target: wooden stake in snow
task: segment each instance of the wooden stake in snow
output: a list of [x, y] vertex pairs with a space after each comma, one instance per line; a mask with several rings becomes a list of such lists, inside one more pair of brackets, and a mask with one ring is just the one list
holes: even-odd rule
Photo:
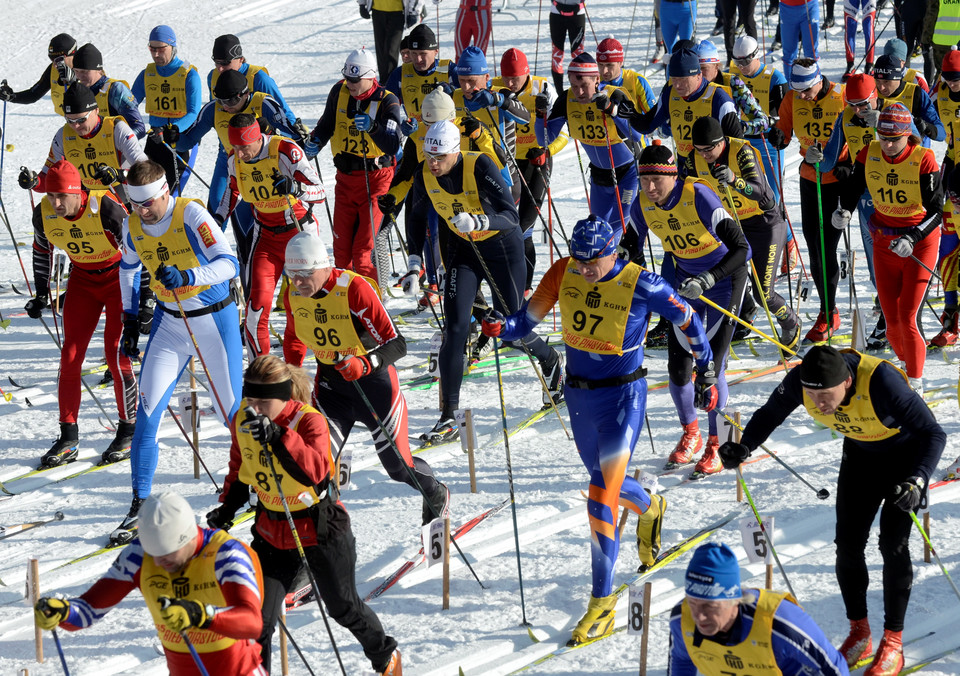
[[[287, 638], [286, 632], [282, 631], [280, 632], [280, 638], [281, 672], [283, 676], [289, 676], [290, 672], [289, 670]], [[285, 625], [286, 621], [286, 604], [285, 602], [281, 604], [281, 613], [279, 621]]]
[[640, 655], [639, 676], [646, 676], [647, 670], [648, 637], [649, 631], [650, 601], [652, 594], [652, 582], [645, 582], [643, 590], [643, 601], [642, 606], [643, 620]]
[[[35, 606], [39, 598], [39, 563], [38, 559], [31, 559], [28, 566], [26, 583], [27, 589], [27, 595], [31, 607]], [[42, 632], [41, 628], [35, 624], [35, 633], [36, 661], [39, 663], [44, 663]]]
[[460, 439], [462, 448], [468, 457], [468, 462], [471, 493], [477, 493], [476, 477], [475, 472], [475, 457], [474, 453], [476, 444], [475, 430], [473, 425], [471, 409], [459, 409], [455, 411], [455, 417], [460, 429]]

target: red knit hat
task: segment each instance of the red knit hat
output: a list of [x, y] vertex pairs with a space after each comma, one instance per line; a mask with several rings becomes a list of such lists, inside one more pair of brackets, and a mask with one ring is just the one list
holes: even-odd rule
[[895, 103], [884, 108], [880, 114], [877, 129], [877, 136], [892, 137], [908, 136], [911, 132], [913, 119], [909, 110], [902, 103]]
[[955, 80], [960, 79], [960, 50], [954, 47], [947, 53], [942, 62], [941, 72], [943, 79], [948, 80]]
[[82, 184], [79, 172], [74, 165], [63, 159], [61, 159], [54, 164], [48, 169], [45, 181], [46, 193], [65, 193], [78, 194], [82, 192]]
[[876, 85], [874, 77], [867, 74], [859, 73], [850, 77], [847, 81], [844, 93], [846, 102], [851, 104], [854, 103], [860, 103], [876, 97]]
[[511, 48], [504, 52], [501, 59], [500, 66], [502, 75], [506, 77], [514, 77], [526, 75], [530, 74], [527, 58], [523, 52], [515, 48]]
[[598, 63], [624, 63], [624, 50], [622, 45], [619, 41], [612, 37], [607, 37], [598, 44], [596, 59]]

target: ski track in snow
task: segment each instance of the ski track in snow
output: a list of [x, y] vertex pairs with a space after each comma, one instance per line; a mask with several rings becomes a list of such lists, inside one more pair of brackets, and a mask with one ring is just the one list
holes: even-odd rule
[[[588, 476], [555, 418], [550, 416], [510, 438], [527, 620], [549, 636], [548, 643], [534, 646], [523, 629], [511, 517], [507, 508], [459, 540], [485, 590], [453, 555], [450, 611], [441, 611], [440, 569], [420, 566], [371, 604], [400, 646], [407, 674], [500, 674], [515, 669], [563, 642], [585, 608], [590, 589], [588, 532], [583, 498]], [[33, 84], [46, 64], [45, 47], [50, 36], [64, 30], [102, 50], [108, 75], [132, 81], [149, 58], [145, 47], [150, 27], [163, 22], [177, 30], [180, 55], [207, 77], [212, 39], [230, 31], [240, 36], [249, 62], [267, 66], [294, 110], [312, 128], [348, 51], [373, 42], [371, 24], [359, 18], [354, 0], [294, 4], [289, 0], [259, 0], [241, 5], [219, 1], [188, 5], [161, 0], [83, 4], [69, 0], [54, 6], [26, 2], [4, 8], [8, 34], [0, 72], [17, 91]], [[32, 613], [21, 597], [28, 559], [40, 559], [42, 593], [79, 594], [106, 571], [114, 556], [108, 553], [57, 570], [60, 565], [97, 549], [126, 512], [130, 499], [128, 465], [122, 464], [59, 483], [31, 477], [10, 486], [25, 493], [0, 501], [0, 525], [47, 519], [61, 509], [67, 518], [0, 542], [0, 673], [61, 674], [52, 640], [45, 639], [46, 664], [34, 662]], [[821, 501], [772, 461], [749, 465], [744, 473], [761, 513], [776, 516], [775, 544], [801, 602], [836, 645], [848, 628], [833, 571], [833, 498]], [[0, 335], [0, 385], [14, 400], [0, 403], [0, 481], [30, 471], [57, 434], [56, 377], [59, 354], [39, 324], [20, 315]], [[354, 486], [343, 494], [358, 542], [357, 586], [363, 596], [419, 549], [420, 497], [384, 476], [365, 430], [356, 428], [350, 442], [355, 459]], [[455, 443], [422, 453], [451, 490], [454, 525], [502, 501], [508, 493], [496, 379], [478, 378], [464, 381], [463, 404], [472, 407], [482, 453], [476, 454], [478, 494], [470, 494], [466, 458]], [[94, 628], [60, 635], [72, 674], [166, 674], [147, 611], [135, 592]], [[29, 273], [32, 233], [28, 200], [15, 181], [21, 164], [39, 170], [58, 125], [47, 97], [32, 106], [7, 106], [3, 143], [16, 146], [4, 156], [1, 188], [6, 187], [5, 206]], [[912, 538], [916, 574], [904, 638], [935, 630], [937, 634], [907, 647], [907, 664], [957, 642], [958, 602], [936, 564], [924, 564], [919, 534]], [[799, 411], [767, 443], [815, 486], [834, 490], [841, 443]], [[671, 490], [663, 535], [665, 547], [731, 510], [735, 499], [735, 478], [729, 472]], [[589, 0], [587, 7], [598, 39], [614, 33], [627, 47], [627, 66], [642, 70], [652, 49], [652, 1], [639, 0], [631, 34], [632, 5], [612, 0]], [[528, 670], [532, 674], [626, 674], [638, 669], [639, 638], [621, 633]], [[491, 66], [508, 46], [524, 49], [536, 74], [549, 77], [549, 39], [545, 14], [537, 42], [538, 5], [514, 0], [508, 14], [495, 15]], [[208, 478], [193, 479], [191, 454], [172, 421], [164, 422], [156, 484], [182, 492], [201, 516], [217, 501]], [[941, 469], [958, 456], [958, 411], [954, 392], [960, 349], [929, 353], [924, 384], [944, 400], [933, 409], [949, 435]], [[681, 432], [666, 388], [652, 391], [648, 400], [654, 451], [644, 430], [630, 467], [658, 472]], [[655, 576], [648, 665], [651, 674], [665, 673], [669, 609], [679, 598], [686, 555]], [[957, 485], [934, 491], [932, 539], [946, 567], [960, 579], [960, 514]], [[316, 605], [309, 604], [289, 614], [289, 627], [318, 675], [338, 672]], [[574, 151], [568, 147], [555, 160], [553, 195], [567, 231], [587, 213]], [[6, 317], [22, 311], [24, 281], [8, 235], [0, 236], [0, 311]], [[539, 387], [527, 368], [504, 375], [509, 421], [513, 425], [539, 406]], [[210, 415], [201, 424], [201, 451], [219, 483], [225, 474], [229, 437]], [[425, 313], [401, 325], [411, 351], [399, 365], [421, 374], [433, 330]], [[781, 378], [777, 374], [734, 386], [726, 410], [751, 415]], [[411, 436], [430, 428], [438, 415], [436, 387], [407, 392]], [[82, 449], [93, 458], [112, 438], [97, 421], [98, 410], [84, 392], [80, 418]], [[871, 576], [869, 602], [875, 642], [882, 631], [881, 565], [874, 528], [866, 553]], [[349, 674], [371, 673], [353, 636], [334, 624], [334, 633]], [[800, 235], [796, 142], [788, 149], [785, 176], [786, 204]], [[822, 42], [824, 71], [834, 80], [843, 72], [842, 29], [834, 28]], [[733, 545], [741, 556], [745, 584], [763, 585], [763, 565], [748, 564], [733, 523], [714, 538]], [[773, 348], [738, 346], [729, 368], [755, 368], [772, 364]], [[455, 0], [446, 0], [439, 8], [441, 58], [452, 57]], [[631, 517], [626, 528], [615, 582], [626, 579], [637, 566]], [[870, 331], [872, 289], [862, 263], [854, 277]], [[646, 360], [650, 385], [666, 380], [665, 351], [650, 351]], [[211, 175], [217, 145], [211, 135], [201, 146], [196, 168], [205, 179]], [[934, 662], [924, 674], [960, 674], [960, 655]], [[837, 293], [847, 333], [850, 325], [848, 285], [842, 279]], [[7, 375], [40, 392], [27, 408]], [[319, 158], [331, 200], [334, 169], [326, 148]], [[712, 3], [701, 3], [698, 25], [702, 33], [714, 24]], [[550, 264], [549, 250], [536, 227], [540, 273]], [[88, 350], [86, 366], [96, 366], [102, 353], [99, 333]], [[393, 298], [386, 303], [393, 314], [410, 308], [413, 301]], [[922, 320], [928, 337], [937, 331], [937, 319], [925, 309]], [[113, 408], [111, 388], [94, 390], [109, 412]], [[664, 83], [657, 67], [646, 70], [656, 92]], [[194, 180], [186, 194], [206, 200], [206, 191]], [[308, 673], [291, 650], [291, 674]], [[761, 19], [757, 26], [771, 41], [774, 25]], [[428, 2], [427, 22], [436, 29], [436, 7]], [[234, 529], [239, 538], [249, 539], [249, 522]], [[690, 470], [662, 480], [665, 487], [679, 482]], [[882, 28], [892, 12], [887, 7], [876, 18]], [[800, 312], [816, 313], [813, 297]], [[588, 23], [586, 48], [596, 46]], [[618, 626], [626, 621], [625, 603], [621, 603]], [[202, 389], [201, 406], [213, 405]], [[188, 388], [184, 378], [173, 400]], [[878, 43], [893, 35], [892, 23]], [[777, 571], [773, 586], [785, 588]], [[554, 330], [549, 316], [541, 329]], [[406, 261], [393, 257], [401, 273]], [[933, 144], [939, 159], [945, 146]]]

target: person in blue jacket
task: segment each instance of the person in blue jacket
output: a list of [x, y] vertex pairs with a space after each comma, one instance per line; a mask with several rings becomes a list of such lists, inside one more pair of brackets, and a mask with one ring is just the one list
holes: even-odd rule
[[708, 543], [696, 549], [688, 565], [685, 577], [685, 597], [671, 611], [668, 676], [719, 676], [740, 672], [746, 664], [756, 673], [778, 673], [784, 676], [848, 676], [847, 663], [812, 619], [789, 593], [741, 587], [739, 563], [733, 551], [726, 544]]
[[137, 76], [132, 88], [132, 92], [138, 103], [144, 103], [151, 129], [144, 149], [148, 157], [164, 167], [171, 194], [178, 195], [184, 187], [196, 156], [197, 148], [190, 152], [176, 151], [176, 135], [193, 125], [202, 106], [202, 83], [196, 67], [182, 60], [177, 54], [177, 38], [172, 28], [166, 25], [158, 25], [150, 31], [148, 46], [153, 61]]
[[101, 117], [108, 116], [122, 116], [139, 140], [146, 136], [146, 129], [138, 108], [138, 104], [126, 82], [107, 77], [104, 70], [101, 52], [92, 44], [88, 43], [80, 47], [74, 55], [73, 70], [77, 80], [88, 87], [96, 97]]
[[570, 256], [559, 259], [547, 271], [528, 303], [508, 317], [493, 311], [483, 320], [483, 334], [513, 341], [530, 333], [559, 301], [566, 354], [567, 374], [565, 392], [576, 448], [590, 476], [588, 510], [591, 535], [592, 591], [587, 611], [572, 633], [571, 646], [612, 631], [617, 595], [613, 593], [613, 577], [619, 550], [618, 508], [620, 504], [638, 513], [637, 542], [641, 568], [653, 565], [660, 548], [660, 532], [667, 501], [659, 495], [650, 496], [626, 471], [644, 421], [647, 393], [645, 377], [643, 342], [651, 309], [674, 322], [682, 331], [697, 360], [705, 368], [713, 356], [698, 314], [658, 275], [642, 270], [637, 264], [618, 258], [617, 251], [621, 230], [592, 215], [576, 223], [570, 241]]

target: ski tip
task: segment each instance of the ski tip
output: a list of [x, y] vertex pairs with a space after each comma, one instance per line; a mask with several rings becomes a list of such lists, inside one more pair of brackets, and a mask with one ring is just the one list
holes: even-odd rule
[[545, 641], [549, 639], [549, 635], [545, 631], [541, 629], [537, 629], [528, 623], [527, 622], [526, 627], [527, 631], [530, 638], [534, 643], [540, 643]]

